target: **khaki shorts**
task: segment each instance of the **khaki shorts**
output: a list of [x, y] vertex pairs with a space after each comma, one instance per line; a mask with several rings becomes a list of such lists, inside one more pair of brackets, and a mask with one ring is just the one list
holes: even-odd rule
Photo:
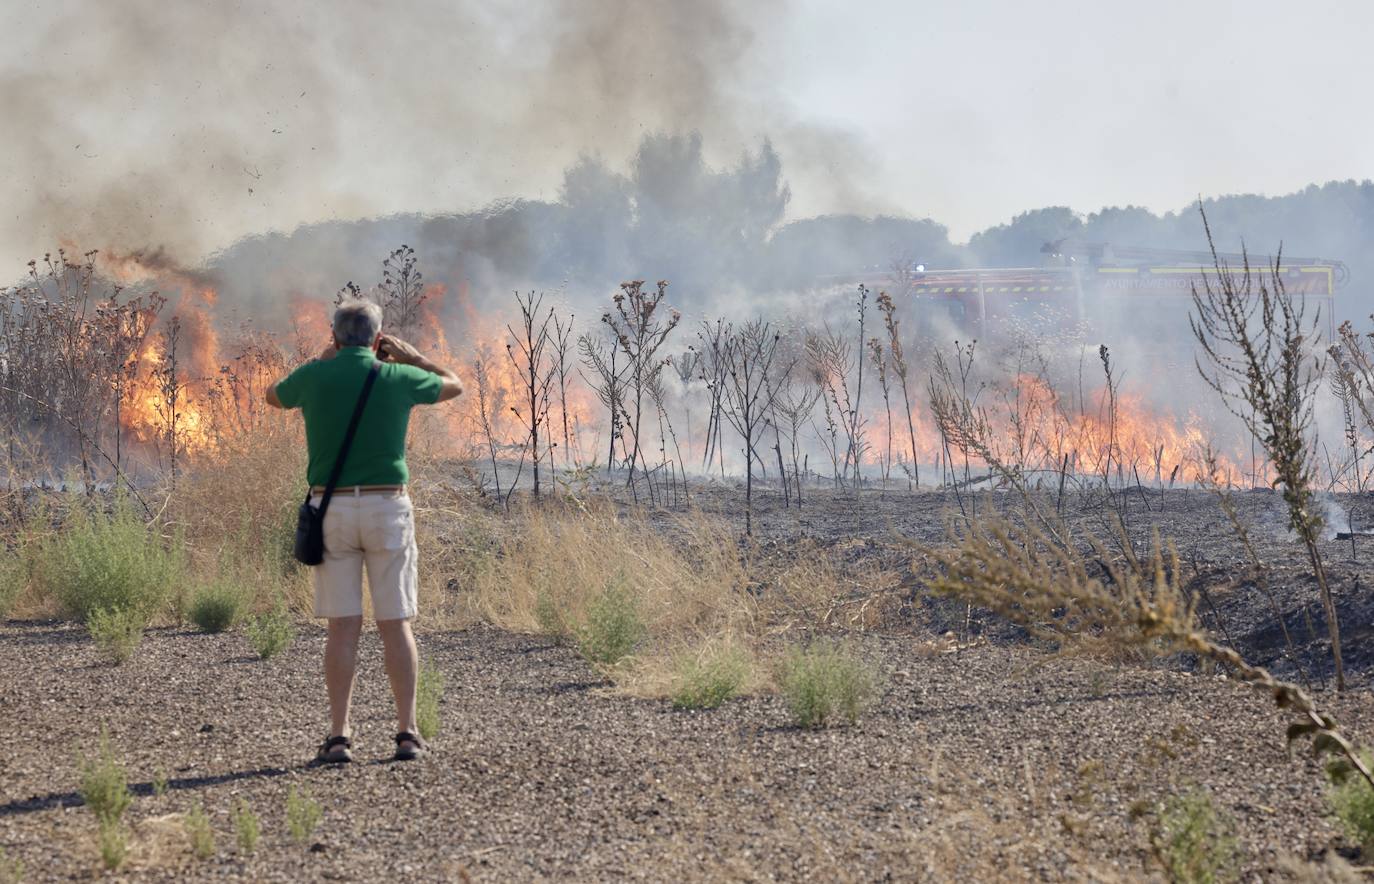
[[[406, 492], [357, 494], [341, 491], [332, 496], [323, 524], [325, 550], [323, 562], [314, 568], [314, 615], [324, 618], [359, 616], [363, 615], [362, 592], [363, 567], [366, 567], [375, 620], [412, 619], [417, 613], [417, 552], [412, 504]], [[320, 494], [314, 494], [311, 501], [318, 506]]]

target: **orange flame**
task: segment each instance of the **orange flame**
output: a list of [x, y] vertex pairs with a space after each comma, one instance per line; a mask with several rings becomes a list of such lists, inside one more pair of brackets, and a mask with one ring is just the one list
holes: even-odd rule
[[[289, 299], [290, 331], [282, 335], [244, 332], [227, 345], [215, 315], [219, 295], [202, 281], [145, 256], [107, 255], [101, 258], [108, 274], [125, 283], [150, 281], [179, 293], [170, 312], [178, 320], [176, 366], [170, 364], [167, 320], [133, 357], [119, 418], [124, 429], [138, 442], [196, 455], [215, 451], [227, 434], [257, 425], [264, 418], [263, 392], [295, 363], [315, 356], [330, 342], [329, 304], [297, 293]], [[1065, 465], [1076, 474], [1110, 474], [1121, 481], [1194, 482], [1207, 478], [1201, 454], [1208, 442], [1207, 423], [1198, 413], [1174, 414], [1129, 391], [1118, 395], [1113, 407], [1101, 389], [1082, 403], [1066, 402], [1044, 378], [1021, 374], [982, 403], [998, 446], [997, 457], [1033, 470], [1060, 471]], [[518, 454], [527, 445], [530, 404], [527, 384], [517, 363], [520, 349], [508, 350], [510, 333], [502, 319], [475, 309], [464, 281], [452, 292], [441, 283], [426, 286], [412, 343], [438, 363], [452, 367], [463, 377], [466, 393], [458, 401], [421, 419], [422, 436], [442, 453], [486, 456], [482, 407], [500, 457]], [[582, 463], [583, 452], [602, 452], [607, 431], [605, 408], [577, 374], [577, 353], [568, 352], [566, 404], [555, 375], [548, 398], [535, 404], [540, 416], [541, 457], [553, 443], [556, 463]], [[865, 403], [870, 446], [863, 459], [870, 467], [889, 457], [910, 461], [911, 447], [904, 408], [894, 399], [890, 431], [886, 411], [876, 395]], [[913, 402], [916, 458], [924, 467], [944, 459], [944, 445], [925, 403]], [[1244, 458], [1235, 452], [1220, 460], [1221, 468], [1239, 479]], [[485, 378], [485, 403], [479, 399], [474, 369], [480, 361]], [[657, 450], [657, 420], [648, 420], [654, 438], [640, 443], [643, 450]], [[448, 337], [449, 328], [463, 329], [457, 347]], [[681, 438], [689, 452], [694, 440]]]

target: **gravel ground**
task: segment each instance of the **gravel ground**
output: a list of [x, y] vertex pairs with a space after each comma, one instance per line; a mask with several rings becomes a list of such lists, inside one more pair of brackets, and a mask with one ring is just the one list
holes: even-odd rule
[[[1250, 689], [1215, 676], [1111, 666], [1009, 646], [981, 645], [961, 650], [910, 636], [865, 636], [860, 645], [883, 675], [882, 699], [857, 727], [808, 732], [791, 727], [782, 701], [773, 697], [742, 699], [710, 712], [678, 712], [667, 703], [618, 696], [568, 649], [484, 628], [421, 635], [422, 655], [448, 678], [437, 752], [417, 764], [389, 764], [391, 709], [375, 635], [365, 639], [356, 709], [358, 764], [328, 769], [307, 766], [326, 721], [319, 665], [324, 635], [310, 628], [279, 659], [256, 661], [242, 636], [154, 629], [132, 661], [117, 669], [102, 665], [82, 629], [56, 623], [13, 623], [0, 627], [0, 846], [25, 864], [30, 880], [83, 879], [98, 875], [94, 820], [75, 793], [79, 753], [92, 750], [103, 727], [138, 796], [130, 811], [132, 852], [125, 875], [139, 879], [368, 880], [682, 879], [777, 880], [1137, 880], [1159, 877], [1149, 849], [1154, 805], [1165, 795], [1201, 782], [1234, 820], [1248, 878], [1268, 878], [1287, 854], [1309, 859], [1344, 843], [1323, 811], [1321, 779], [1311, 759], [1285, 751], [1282, 717]], [[306, 845], [294, 844], [285, 832], [284, 805], [293, 784], [323, 805], [323, 823]], [[202, 803], [214, 826], [218, 850], [210, 860], [193, 860], [177, 817]], [[1374, 704], [1365, 692], [1324, 697], [1356, 736], [1371, 737]], [[254, 855], [238, 855], [229, 814], [242, 798], [262, 819], [263, 837]], [[151, 783], [161, 771], [171, 788], [154, 796]]]
[[[624, 697], [566, 648], [485, 628], [421, 633], [422, 654], [448, 681], [436, 754], [414, 765], [388, 763], [394, 724], [376, 636], [365, 638], [355, 714], [357, 764], [324, 770], [307, 764], [325, 729], [321, 631], [309, 625], [283, 657], [259, 662], [242, 635], [153, 629], [129, 664], [105, 666], [79, 625], [40, 622], [0, 623], [0, 883], [8, 860], [22, 861], [29, 881], [99, 876], [95, 821], [76, 793], [80, 756], [94, 752], [104, 729], [138, 796], [129, 813], [131, 854], [123, 875], [140, 879], [369, 880], [685, 879], [690, 880], [1158, 880], [1150, 843], [1160, 800], [1200, 784], [1234, 823], [1246, 880], [1272, 879], [1290, 857], [1306, 862], [1335, 852], [1359, 857], [1326, 813], [1320, 771], [1303, 748], [1290, 756], [1283, 741], [1286, 720], [1253, 690], [1174, 659], [1168, 666], [1121, 666], [1035, 650], [987, 615], [973, 614], [974, 645], [958, 650], [944, 637], [951, 609], [922, 599], [917, 578], [907, 576], [878, 631], [855, 639], [882, 675], [882, 698], [856, 727], [813, 732], [795, 729], [779, 697], [742, 698], [711, 712], [675, 712], [667, 702]], [[1247, 558], [1212, 497], [1199, 491], [1156, 492], [1132, 491], [1127, 515], [1138, 546], [1156, 530], [1176, 541], [1187, 572], [1209, 591], [1203, 622], [1252, 659], [1293, 675], [1272, 610], [1283, 611], [1304, 667], [1318, 684], [1329, 674], [1321, 611], [1303, 550], [1287, 534], [1281, 501], [1272, 492], [1239, 492], [1235, 498], [1267, 565], [1265, 584], [1247, 578]], [[755, 501], [756, 531], [765, 550], [783, 557], [799, 538], [831, 549], [844, 562], [910, 574], [911, 542], [941, 543], [954, 494], [843, 494], [811, 489], [801, 512], [763, 488]], [[1339, 602], [1352, 692], [1317, 694], [1358, 742], [1374, 742], [1374, 597], [1373, 550], [1332, 540], [1322, 545]], [[306, 844], [296, 844], [285, 833], [285, 796], [296, 785], [323, 806], [323, 822]], [[744, 526], [740, 492], [726, 484], [694, 488], [692, 506]], [[203, 805], [215, 829], [218, 850], [209, 861], [192, 859], [180, 816]], [[242, 799], [262, 818], [263, 837], [255, 854], [238, 854], [229, 813]], [[1374, 498], [1339, 497], [1329, 502], [1360, 525], [1374, 524]], [[1100, 530], [1103, 513], [1075, 498], [1071, 520]], [[1008, 495], [982, 494], [979, 513], [1008, 506]]]

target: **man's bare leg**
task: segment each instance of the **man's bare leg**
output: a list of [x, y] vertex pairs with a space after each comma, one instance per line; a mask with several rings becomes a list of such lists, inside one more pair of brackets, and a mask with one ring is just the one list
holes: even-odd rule
[[409, 619], [377, 620], [377, 626], [383, 642], [385, 667], [395, 699], [399, 732], [418, 733], [415, 717], [416, 693], [418, 673], [418, 655]]
[[349, 715], [362, 623], [362, 616], [329, 618], [325, 655], [325, 677], [330, 706], [331, 722], [330, 736], [350, 737]]

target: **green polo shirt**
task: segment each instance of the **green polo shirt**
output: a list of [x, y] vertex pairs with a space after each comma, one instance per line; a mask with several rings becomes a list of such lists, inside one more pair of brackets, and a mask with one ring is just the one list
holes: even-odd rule
[[[418, 367], [394, 363], [383, 363], [367, 402], [338, 485], [342, 486], [405, 484], [408, 480], [405, 446], [410, 411], [416, 404], [433, 404], [438, 400], [443, 384], [441, 377]], [[299, 367], [275, 386], [278, 398], [285, 408], [301, 408], [305, 422], [308, 454], [307, 482], [312, 485], [325, 486], [340, 449], [350, 419], [375, 354], [369, 347], [346, 347], [332, 359], [312, 361]]]

